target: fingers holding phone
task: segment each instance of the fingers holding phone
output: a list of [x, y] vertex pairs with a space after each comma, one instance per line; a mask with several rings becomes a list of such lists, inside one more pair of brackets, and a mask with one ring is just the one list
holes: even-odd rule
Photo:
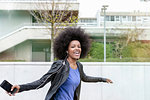
[[6, 91], [8, 95], [12, 96], [16, 94], [14, 93], [18, 93], [20, 88], [20, 86], [16, 85], [12, 86], [14, 85], [10, 84], [7, 80], [5, 80], [0, 84], [0, 88], [1, 87]]
[[15, 94], [19, 92], [20, 88], [20, 86], [19, 85], [16, 85], [12, 86], [11, 91], [11, 93], [14, 97]]
[[15, 85], [11, 87], [11, 91], [10, 92], [6, 91], [6, 93], [10, 96], [15, 96], [15, 94], [19, 92], [20, 86], [19, 85]]

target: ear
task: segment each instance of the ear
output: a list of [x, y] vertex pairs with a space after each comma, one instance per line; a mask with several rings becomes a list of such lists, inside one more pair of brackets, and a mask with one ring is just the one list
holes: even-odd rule
[[68, 51], [65, 52], [68, 54]]

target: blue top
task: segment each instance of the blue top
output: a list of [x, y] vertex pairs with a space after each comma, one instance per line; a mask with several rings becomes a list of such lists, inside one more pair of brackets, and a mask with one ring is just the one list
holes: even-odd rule
[[67, 79], [59, 88], [57, 92], [55, 98], [54, 96], [54, 100], [74, 100], [74, 93], [80, 82], [80, 74], [78, 68], [76, 69], [72, 69], [70, 66], [69, 75]]

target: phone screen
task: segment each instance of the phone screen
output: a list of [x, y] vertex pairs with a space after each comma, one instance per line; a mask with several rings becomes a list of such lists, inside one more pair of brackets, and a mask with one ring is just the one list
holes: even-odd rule
[[1, 84], [1, 87], [8, 92], [11, 92], [12, 84], [11, 85], [8, 81], [4, 80]]

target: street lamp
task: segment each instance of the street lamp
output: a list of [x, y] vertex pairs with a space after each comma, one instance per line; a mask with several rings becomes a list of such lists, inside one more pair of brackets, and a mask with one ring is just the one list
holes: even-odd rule
[[105, 26], [106, 22], [106, 12], [108, 5], [103, 5], [102, 7], [104, 8], [100, 9], [104, 12], [104, 62], [106, 62], [106, 24]]

